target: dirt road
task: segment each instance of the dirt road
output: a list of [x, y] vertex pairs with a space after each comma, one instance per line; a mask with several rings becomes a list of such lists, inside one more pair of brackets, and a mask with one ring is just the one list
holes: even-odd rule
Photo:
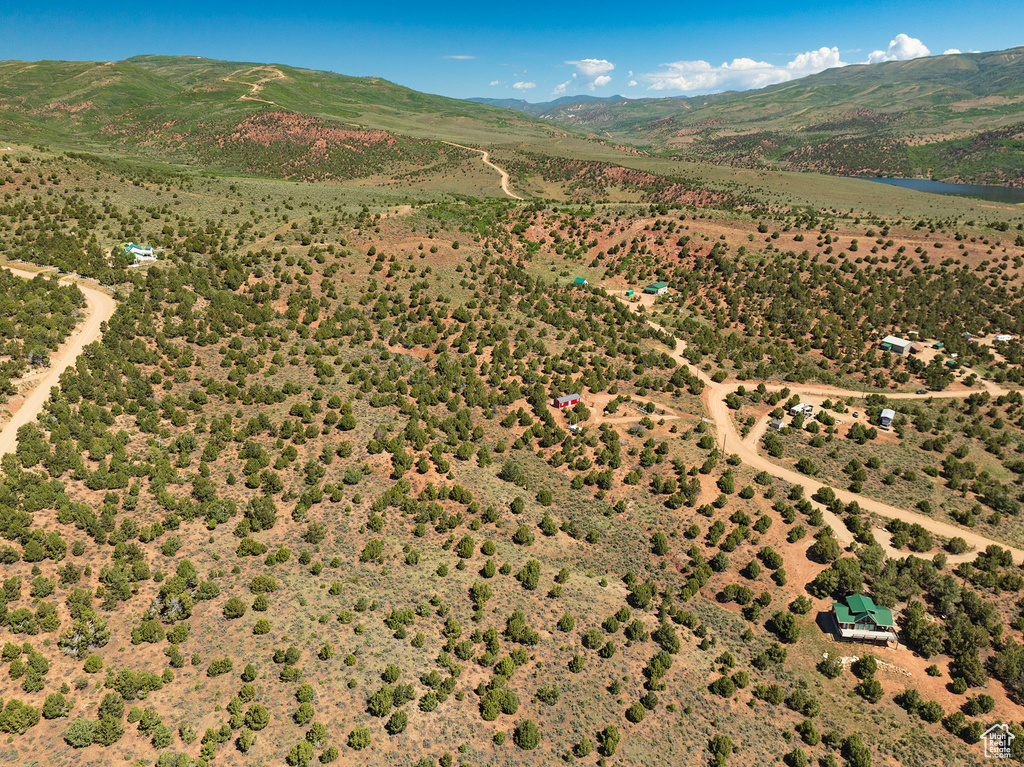
[[[719, 435], [725, 443], [725, 452], [738, 454], [744, 463], [756, 470], [763, 470], [789, 483], [802, 485], [809, 494], [817, 493], [826, 484], [774, 462], [758, 453], [756, 442], [750, 443], [741, 438], [731, 417], [724, 398], [731, 390], [729, 386], [716, 385], [705, 388], [701, 398], [709, 410]], [[1024, 562], [1024, 551], [990, 539], [964, 528], [950, 524], [858, 494], [834, 488], [835, 496], [846, 503], [856, 501], [862, 509], [889, 518], [899, 519], [910, 524], [918, 524], [934, 534], [947, 538], [960, 537], [977, 550], [983, 550], [994, 542], [1010, 550], [1017, 563]], [[826, 523], [831, 526], [838, 540], [846, 546], [855, 538], [839, 517], [820, 504], [815, 504], [821, 509]], [[947, 560], [952, 563], [972, 560], [977, 551], [960, 555], [948, 555]], [[888, 547], [887, 552], [891, 557], [902, 558], [906, 553]], [[846, 396], [857, 395], [849, 391]]]
[[[244, 94], [239, 97], [239, 100], [251, 100], [278, 106], [275, 102], [257, 97], [267, 82], [287, 79], [283, 72], [273, 67], [254, 67], [244, 72], [240, 69], [221, 79], [226, 82], [249, 86], [251, 90], [248, 94]], [[233, 76], [241, 74], [252, 74], [259, 71], [272, 73], [269, 76], [263, 77], [253, 82], [231, 79]]]
[[444, 143], [448, 145], [469, 150], [470, 151], [479, 152], [485, 165], [489, 166], [500, 174], [501, 180], [500, 184], [503, 191], [507, 196], [517, 200], [523, 200], [525, 199], [517, 195], [510, 190], [509, 181], [509, 175], [506, 171], [490, 161], [490, 155], [487, 150], [479, 149], [445, 141]]
[[[826, 484], [761, 456], [756, 438], [745, 440], [741, 437], [729, 412], [725, 397], [736, 388], [734, 384], [713, 382], [705, 372], [690, 364], [684, 355], [686, 343], [678, 340], [671, 356], [705, 384], [701, 399], [715, 426], [720, 441], [725, 443], [725, 454], [736, 453], [746, 465], [756, 470], [763, 470], [783, 481], [803, 486], [808, 495], [816, 493]], [[947, 562], [954, 563], [973, 560], [978, 552], [995, 543], [1008, 550], [1017, 564], [1024, 563], [1024, 550], [991, 539], [967, 529], [861, 495], [833, 488], [836, 497], [846, 503], [856, 501], [862, 509], [882, 516], [920, 525], [931, 533], [947, 538], [960, 537], [974, 550], [960, 555], [947, 555]], [[833, 386], [789, 386], [791, 393], [803, 396], [864, 397], [863, 392], [844, 390]], [[845, 545], [851, 544], [855, 538], [839, 517], [820, 504], [815, 503], [838, 540]], [[923, 394], [903, 393], [885, 395], [892, 398], [915, 399], [968, 397], [975, 390], [956, 390]], [[878, 540], [891, 558], [902, 558], [908, 553], [892, 548], [888, 543], [889, 537], [879, 530]], [[996, 397], [1006, 391], [988, 382], [983, 382], [987, 390]], [[751, 433], [762, 435], [765, 427], [759, 424]], [[648, 324], [659, 330], [664, 329], [649, 319]], [[782, 389], [782, 385], [773, 385], [768, 390]], [[636, 312], [636, 306], [626, 303], [632, 310]]]
[[[34, 421], [50, 396], [51, 388], [59, 385], [59, 376], [72, 365], [85, 347], [100, 337], [102, 324], [111, 317], [116, 307], [114, 299], [101, 291], [78, 282], [78, 286], [86, 298], [86, 317], [75, 330], [72, 336], [59, 348], [57, 353], [51, 360], [49, 367], [13, 414], [12, 418], [0, 431], [0, 455], [15, 451], [17, 443], [17, 432], [20, 427]], [[30, 279], [38, 274], [5, 266], [16, 276]], [[61, 280], [65, 283], [75, 281], [68, 277]]]

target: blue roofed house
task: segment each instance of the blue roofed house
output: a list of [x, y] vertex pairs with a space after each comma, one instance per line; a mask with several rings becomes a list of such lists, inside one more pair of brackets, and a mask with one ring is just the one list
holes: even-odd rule
[[582, 277], [578, 277], [573, 280], [573, 285], [579, 287], [584, 287], [589, 285], [588, 280]]
[[891, 610], [883, 606], [876, 605], [870, 597], [860, 594], [848, 596], [843, 602], [832, 602], [832, 612], [840, 638], [853, 641], [880, 643], [899, 642]]

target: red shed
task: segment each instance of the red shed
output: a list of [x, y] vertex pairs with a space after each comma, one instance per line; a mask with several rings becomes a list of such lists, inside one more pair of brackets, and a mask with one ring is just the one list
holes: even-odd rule
[[554, 398], [553, 403], [557, 408], [562, 409], [577, 404], [581, 399], [579, 393], [573, 393]]

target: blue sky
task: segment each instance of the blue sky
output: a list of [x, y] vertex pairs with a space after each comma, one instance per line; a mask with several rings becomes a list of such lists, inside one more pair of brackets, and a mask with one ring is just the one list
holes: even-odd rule
[[6, 4], [0, 11], [0, 59], [80, 59], [115, 60], [146, 53], [200, 55], [212, 58], [279, 63], [356, 75], [377, 75], [419, 90], [456, 97], [484, 96], [542, 101], [561, 95], [589, 94], [640, 97], [696, 94], [755, 87], [797, 78], [831, 66], [941, 54], [947, 51], [996, 50], [1024, 44], [1024, 2], [907, 1], [899, 3], [853, 0], [841, 4], [735, 2], [728, 4], [677, 2], [564, 4], [555, 2], [481, 3], [458, 2], [435, 6], [413, 3], [217, 3], [182, 0], [174, 4], [112, 1], [105, 3]]

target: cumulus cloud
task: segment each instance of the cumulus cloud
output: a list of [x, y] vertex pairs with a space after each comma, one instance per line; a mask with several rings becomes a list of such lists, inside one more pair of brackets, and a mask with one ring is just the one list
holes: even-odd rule
[[638, 85], [638, 82], [635, 80], [631, 80], [627, 83], [629, 87], [634, 87]]
[[536, 87], [536, 83], [532, 82], [522, 81], [518, 81], [520, 82], [515, 82], [512, 86], [514, 89], [521, 90], [531, 89]]
[[951, 48], [944, 51], [942, 55], [953, 55], [960, 54], [963, 52], [960, 50], [955, 48]]
[[489, 83], [490, 86], [498, 86], [503, 84], [503, 82], [499, 80], [494, 80]]
[[574, 66], [577, 70], [573, 77], [581, 76], [590, 90], [604, 86], [611, 82], [611, 78], [607, 73], [615, 69], [615, 65], [611, 62], [604, 59], [589, 58], [579, 60], [565, 61], [566, 65]]
[[470, 55], [447, 55], [441, 57], [445, 59], [460, 60], [472, 60], [477, 57]]
[[659, 72], [638, 75], [637, 79], [649, 83], [648, 90], [675, 90], [687, 92], [713, 92], [733, 89], [742, 90], [762, 87], [803, 77], [829, 68], [845, 66], [837, 47], [833, 46], [802, 53], [786, 64], [776, 65], [743, 57], [715, 66], [703, 60], [670, 62], [662, 65], [663, 69]]
[[567, 65], [575, 66], [581, 75], [590, 78], [605, 74], [615, 68], [614, 64], [607, 60], [590, 58], [574, 61], [565, 61]]
[[876, 63], [890, 61], [901, 61], [930, 56], [930, 50], [918, 39], [909, 36], [901, 32], [890, 43], [888, 49], [884, 51], [880, 50], [873, 51], [868, 58], [868, 63]]
[[557, 85], [552, 91], [552, 95], [556, 96], [560, 96], [565, 94], [568, 87], [572, 82], [572, 78], [566, 81]]
[[[740, 56], [717, 67], [704, 60], [688, 60], [665, 63], [659, 71], [637, 75], [635, 79], [646, 84], [649, 91], [680, 91], [686, 93], [711, 93], [729, 90], [747, 90], [790, 81], [833, 68], [847, 66], [836, 46], [823, 47], [795, 55], [790, 61], [780, 65]], [[873, 51], [864, 63], [869, 64], [887, 61], [901, 61], [930, 55], [929, 49], [918, 39], [899, 33], [890, 43], [887, 49]], [[950, 49], [945, 53], [960, 53], [958, 49]]]

